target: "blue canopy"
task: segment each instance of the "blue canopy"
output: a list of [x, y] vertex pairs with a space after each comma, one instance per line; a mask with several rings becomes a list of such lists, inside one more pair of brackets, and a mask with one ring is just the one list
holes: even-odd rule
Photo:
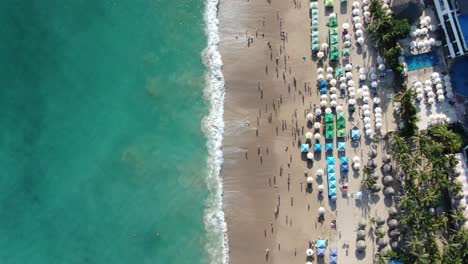
[[357, 140], [360, 139], [360, 131], [357, 129], [352, 129], [351, 134], [351, 136], [353, 140]]
[[327, 86], [328, 84], [328, 82], [324, 80], [323, 81], [322, 80], [320, 84], [322, 88]]
[[309, 151], [309, 144], [301, 144], [301, 152], [304, 153], [308, 153]]
[[333, 247], [334, 248], [330, 248], [330, 255], [333, 256], [337, 256], [337, 253], [338, 249]]
[[341, 172], [345, 173], [349, 172], [349, 165], [342, 164], [341, 167]]
[[329, 193], [328, 193], [330, 197], [336, 196], [337, 192], [337, 189], [335, 188], [329, 188]]
[[318, 248], [317, 251], [317, 256], [320, 256], [321, 257], [325, 256], [325, 249], [323, 248]]
[[326, 248], [326, 240], [318, 240], [317, 242], [317, 246], [315, 247], [320, 248]]
[[344, 165], [348, 165], [349, 163], [348, 157], [347, 157], [343, 156], [345, 157], [340, 157], [341, 164]]
[[322, 145], [319, 143], [315, 143], [314, 146], [314, 152], [321, 152], [322, 150]]
[[337, 264], [337, 256], [330, 256], [329, 261], [330, 264]]
[[335, 158], [333, 157], [327, 157], [327, 165], [335, 165]]
[[336, 189], [336, 182], [334, 179], [333, 181], [329, 181], [329, 188], [332, 189]]
[[335, 169], [334, 165], [327, 165], [327, 172], [330, 173], [335, 173]]
[[328, 173], [328, 180], [331, 181], [336, 181], [336, 174], [334, 173]]
[[321, 88], [320, 92], [322, 93], [320, 94], [327, 94], [328, 91], [327, 88]]
[[338, 142], [338, 151], [345, 151], [346, 149], [346, 143], [344, 142]]
[[325, 148], [327, 152], [329, 151], [333, 151], [333, 143], [326, 143], [326, 144]]

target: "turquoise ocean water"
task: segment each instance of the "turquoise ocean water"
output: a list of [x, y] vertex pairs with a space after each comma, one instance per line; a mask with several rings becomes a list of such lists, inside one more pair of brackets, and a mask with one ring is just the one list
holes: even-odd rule
[[38, 0], [24, 1], [0, 0], [0, 32], [2, 39], [0, 46], [0, 263], [49, 263], [210, 263], [206, 247], [208, 238], [204, 216], [209, 193], [206, 183], [208, 149], [201, 119], [209, 113], [209, 104], [204, 97], [205, 77], [201, 53], [207, 44], [204, 17], [205, 0], [76, 0], [72, 1]]

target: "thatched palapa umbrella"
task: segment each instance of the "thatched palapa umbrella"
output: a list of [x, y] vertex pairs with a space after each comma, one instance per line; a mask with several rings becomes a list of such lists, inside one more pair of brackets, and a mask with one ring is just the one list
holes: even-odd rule
[[386, 175], [383, 179], [385, 185], [387, 185], [387, 186], [393, 183], [393, 177], [390, 175]]
[[377, 243], [380, 247], [384, 247], [388, 245], [388, 239], [386, 238], [379, 238], [377, 242]]
[[397, 215], [398, 211], [395, 207], [390, 207], [388, 210], [388, 212], [390, 216], [394, 216]]
[[384, 164], [382, 167], [382, 171], [386, 174], [390, 174], [392, 171], [392, 166], [389, 164]]
[[377, 181], [379, 179], [379, 175], [377, 173], [373, 173], [369, 176], [374, 180]]
[[387, 154], [386, 153], [383, 157], [383, 161], [386, 165], [387, 164], [391, 162], [391, 156]]
[[368, 167], [372, 169], [375, 169], [376, 167], [376, 165], [373, 159], [370, 159], [369, 161], [368, 159], [367, 166]]
[[386, 196], [390, 196], [395, 194], [395, 190], [391, 187], [387, 187], [384, 191], [384, 193]]
[[382, 188], [380, 184], [373, 184], [371, 188], [371, 191], [374, 192], [379, 192]]
[[358, 230], [357, 233], [357, 239], [360, 240], [364, 240], [366, 236], [366, 231], [364, 230]]
[[392, 250], [395, 250], [399, 248], [399, 244], [398, 241], [395, 241], [391, 243], [391, 246]]
[[368, 156], [371, 158], [375, 158], [377, 155], [377, 150], [373, 148], [369, 151]]
[[390, 229], [395, 229], [398, 225], [398, 221], [396, 219], [392, 219], [388, 221], [388, 225]]
[[400, 234], [400, 232], [399, 231], [395, 229], [396, 230], [392, 230], [389, 232], [389, 236], [392, 238], [395, 238], [399, 236]]
[[384, 217], [380, 216], [379, 215], [376, 219], [376, 223], [379, 225], [381, 225], [385, 224], [385, 220]]
[[362, 229], [364, 229], [367, 225], [367, 224], [366, 220], [362, 219], [361, 219], [358, 224], [358, 227]]
[[357, 241], [356, 245], [356, 249], [359, 251], [363, 251], [365, 250], [367, 246], [364, 240], [360, 240], [358, 241]]

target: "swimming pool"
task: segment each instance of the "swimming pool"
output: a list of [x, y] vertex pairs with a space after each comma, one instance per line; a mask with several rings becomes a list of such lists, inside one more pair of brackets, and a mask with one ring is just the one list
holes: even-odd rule
[[454, 63], [451, 68], [451, 80], [453, 88], [456, 92], [464, 96], [468, 97], [468, 78], [465, 76], [468, 76], [468, 57], [459, 57]]
[[415, 55], [409, 56], [408, 55], [405, 59], [408, 66], [408, 71], [410, 71], [419, 70], [424, 68], [436, 66], [440, 63], [439, 59], [437, 55], [433, 50], [432, 52]]

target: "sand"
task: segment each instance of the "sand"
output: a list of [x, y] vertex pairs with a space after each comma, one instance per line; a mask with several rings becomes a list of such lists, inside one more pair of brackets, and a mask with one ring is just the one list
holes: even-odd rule
[[[352, 195], [361, 190], [362, 170], [349, 173], [349, 195], [343, 195], [339, 190], [336, 204], [329, 202], [326, 189], [322, 200], [318, 198], [317, 182], [313, 182], [313, 190], [309, 193], [305, 191], [306, 181], [305, 172], [314, 177], [318, 168], [326, 170], [326, 156], [324, 152], [311, 164], [302, 159], [298, 146], [299, 140], [305, 142], [304, 134], [309, 130], [304, 112], [320, 102], [316, 87], [317, 62], [311, 58], [309, 0], [287, 1], [272, 0], [271, 6], [266, 0], [231, 0], [220, 2], [219, 11], [221, 41], [220, 48], [224, 63], [223, 71], [226, 83], [224, 162], [222, 174], [224, 185], [224, 202], [230, 250], [230, 263], [305, 263], [309, 241], [327, 238], [329, 247], [339, 247], [338, 262], [343, 263], [372, 263], [373, 255], [377, 249], [369, 234], [366, 254], [355, 253], [355, 229], [359, 220], [374, 217], [380, 214], [387, 218], [386, 208], [392, 204], [392, 198], [384, 199], [381, 193], [370, 196], [365, 190], [363, 202], [356, 203]], [[392, 93], [382, 87], [378, 92], [382, 101], [384, 132], [394, 130], [393, 112], [390, 101]], [[375, 61], [376, 55], [366, 44], [362, 50], [353, 49], [350, 63], [369, 66]], [[346, 154], [350, 159], [357, 154], [366, 165], [370, 141], [363, 138], [357, 146], [353, 148], [348, 137]], [[328, 20], [323, 7], [323, 1], [319, 1], [320, 36], [321, 42], [325, 42], [329, 29], [324, 25]], [[351, 2], [347, 2], [347, 8], [335, 7], [340, 25], [351, 18]], [[363, 134], [361, 117], [357, 111], [347, 122], [348, 131], [356, 120]], [[387, 146], [382, 139], [376, 146], [379, 154], [375, 161], [380, 168], [383, 149]], [[323, 223], [318, 222], [318, 209], [321, 205], [327, 209]], [[329, 248], [324, 259], [314, 257], [314, 263], [318, 260], [328, 262]], [[281, 41], [280, 25], [288, 38]], [[337, 219], [337, 229], [331, 228], [331, 219]], [[357, 87], [358, 79], [357, 69], [353, 69], [354, 79]], [[346, 97], [337, 101], [346, 106]], [[349, 243], [349, 250], [343, 249], [343, 243]], [[279, 213], [275, 217], [275, 209], [279, 202]], [[278, 77], [276, 73], [276, 57], [278, 57]], [[386, 78], [389, 86], [391, 78], [389, 73]], [[327, 185], [325, 175], [321, 184]], [[338, 159], [338, 154], [335, 149], [333, 156]], [[344, 66], [349, 60], [339, 61]], [[249, 36], [254, 40], [248, 45]], [[267, 43], [271, 43], [271, 52]], [[284, 55], [287, 61], [285, 68]], [[283, 129], [284, 121], [287, 127]]]

